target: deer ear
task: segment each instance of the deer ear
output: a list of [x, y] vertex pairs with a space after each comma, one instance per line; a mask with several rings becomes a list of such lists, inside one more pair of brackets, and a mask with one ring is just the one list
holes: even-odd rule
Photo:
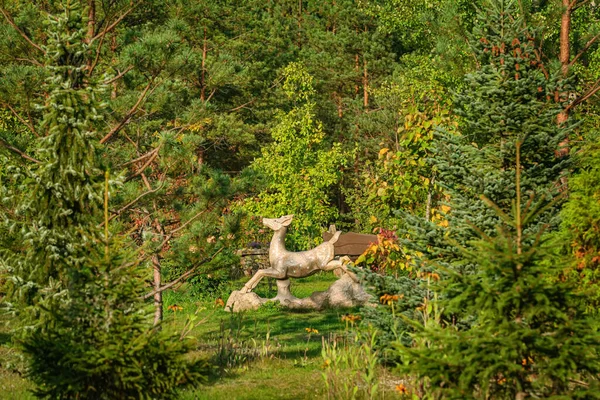
[[291, 223], [293, 219], [293, 215], [287, 215], [283, 217], [281, 217], [286, 219], [282, 222], [281, 223], [282, 226], [289, 226]]

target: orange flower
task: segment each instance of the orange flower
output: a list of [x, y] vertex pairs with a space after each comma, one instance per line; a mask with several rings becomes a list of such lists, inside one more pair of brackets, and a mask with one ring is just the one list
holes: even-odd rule
[[408, 392], [407, 387], [403, 384], [399, 384], [395, 386], [395, 390], [401, 394], [408, 394]]
[[175, 304], [168, 306], [168, 308], [167, 309], [174, 312], [181, 311], [183, 310], [183, 307], [176, 304]]
[[352, 323], [352, 324], [361, 319], [360, 315], [349, 314], [345, 314], [347, 315], [342, 316], [341, 321], [344, 322], [348, 322]]
[[395, 301], [398, 301], [398, 299], [403, 297], [403, 295], [395, 295], [385, 294], [380, 297], [380, 302], [383, 304], [388, 304], [388, 305]]
[[215, 301], [215, 305], [217, 306], [224, 307], [225, 305], [225, 304], [222, 298], [217, 298]]
[[320, 332], [316, 329], [312, 328], [308, 327], [310, 328], [305, 328], [305, 331], [309, 334], [317, 334]]

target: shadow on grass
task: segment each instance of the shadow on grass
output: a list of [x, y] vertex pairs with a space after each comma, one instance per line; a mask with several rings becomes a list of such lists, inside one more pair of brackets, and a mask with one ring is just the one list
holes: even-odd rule
[[12, 335], [8, 333], [2, 332], [0, 332], [0, 345], [10, 344], [11, 343]]

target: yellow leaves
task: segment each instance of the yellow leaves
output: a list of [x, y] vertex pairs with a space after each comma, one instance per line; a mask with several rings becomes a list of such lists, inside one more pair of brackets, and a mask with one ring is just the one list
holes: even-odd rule
[[204, 118], [197, 122], [189, 125], [187, 128], [188, 131], [196, 133], [202, 130], [208, 125], [212, 124], [212, 119], [210, 118]]
[[384, 156], [385, 154], [389, 152], [389, 148], [381, 148], [379, 152], [379, 156], [380, 158]]
[[403, 294], [397, 295], [384, 294], [379, 299], [382, 304], [386, 304], [389, 305], [393, 303], [393, 302], [397, 302], [398, 300], [403, 298], [404, 296]]
[[342, 316], [341, 321], [344, 322], [348, 322], [352, 324], [361, 319], [360, 315], [349, 314], [345, 314], [347, 315]]
[[427, 280], [439, 281], [440, 279], [440, 275], [434, 272], [423, 272], [416, 275], [421, 278]]

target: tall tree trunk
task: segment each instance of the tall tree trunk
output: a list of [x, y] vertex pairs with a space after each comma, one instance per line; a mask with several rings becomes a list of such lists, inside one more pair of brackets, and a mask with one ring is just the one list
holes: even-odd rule
[[359, 54], [356, 54], [355, 57], [355, 69], [357, 76], [357, 80], [355, 86], [355, 96], [358, 96], [359, 90], [358, 80], [358, 76], [360, 72], [359, 58]]
[[365, 108], [368, 108], [369, 103], [368, 84], [368, 77], [367, 62], [363, 55], [363, 104]]
[[563, 76], [567, 75], [569, 71], [570, 55], [570, 39], [571, 19], [572, 9], [571, 0], [562, 0], [563, 12], [561, 17], [560, 40], [560, 55], [561, 69]]
[[161, 285], [161, 268], [160, 259], [158, 254], [154, 254], [152, 257], [153, 277], [154, 283], [154, 290], [157, 291], [154, 295], [154, 304], [155, 308], [154, 319], [154, 325], [158, 325], [162, 321], [163, 317], [163, 309], [162, 292], [160, 291]]
[[[113, 32], [112, 35], [111, 40], [111, 44], [110, 48], [111, 50], [111, 54], [113, 54], [112, 64], [117, 65], [116, 55], [115, 57], [117, 46], [117, 36], [115, 32]], [[117, 91], [118, 83], [116, 79], [112, 84], [111, 95], [110, 94], [111, 99], [116, 99], [117, 95]]]
[[205, 101], [206, 86], [205, 75], [205, 69], [207, 53], [207, 33], [206, 28], [205, 26], [204, 31], [203, 49], [202, 51], [201, 74], [201, 101]]
[[89, 43], [94, 36], [95, 31], [96, 17], [96, 0], [88, 0], [88, 16], [87, 35], [86, 42]]
[[[570, 37], [571, 21], [572, 7], [576, 3], [571, 4], [571, 0], [562, 0], [563, 10], [561, 18], [560, 37], [560, 53], [559, 58], [561, 65], [561, 71], [564, 78], [568, 76], [570, 64]], [[565, 138], [560, 144], [557, 152], [559, 156], [566, 156], [569, 152], [569, 139]], [[568, 108], [562, 111], [561, 111], [557, 117], [557, 124], [564, 124], [568, 120], [569, 114]], [[559, 101], [564, 100], [564, 96], [568, 96], [568, 93], [559, 93], [557, 97]]]

